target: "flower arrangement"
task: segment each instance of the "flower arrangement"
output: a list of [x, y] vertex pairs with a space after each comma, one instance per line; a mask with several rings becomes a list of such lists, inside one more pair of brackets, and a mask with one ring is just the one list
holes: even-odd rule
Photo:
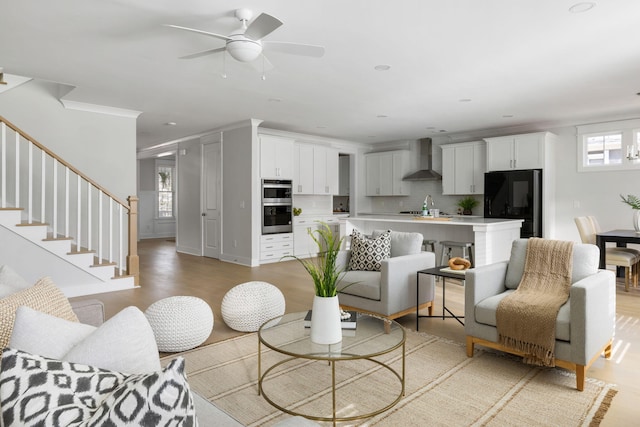
[[303, 259], [293, 255], [287, 256], [298, 260], [313, 279], [315, 290], [315, 295], [321, 297], [333, 297], [337, 295], [338, 291], [338, 285], [342, 278], [342, 274], [344, 270], [337, 265], [337, 257], [344, 238], [336, 238], [330, 227], [325, 223], [321, 221], [319, 229], [308, 231], [310, 235], [317, 245], [319, 250], [318, 256], [313, 258]]
[[627, 204], [633, 208], [631, 209], [640, 210], [640, 198], [637, 197], [633, 195], [627, 195], [627, 199], [622, 195], [620, 195], [622, 202]]

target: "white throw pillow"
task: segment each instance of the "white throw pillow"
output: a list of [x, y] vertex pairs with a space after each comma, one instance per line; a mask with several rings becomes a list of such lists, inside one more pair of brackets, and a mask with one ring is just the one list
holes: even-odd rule
[[16, 319], [18, 332], [11, 336], [10, 347], [47, 357], [94, 366], [101, 368], [130, 374], [157, 371], [161, 369], [157, 345], [152, 329], [143, 313], [136, 307], [131, 306], [124, 309], [97, 328], [58, 319], [43, 313], [32, 313], [19, 310], [20, 315]]
[[26, 306], [17, 307], [13, 330], [8, 347], [47, 357], [62, 360], [71, 349], [95, 331], [95, 327], [77, 322], [73, 322], [38, 311]]

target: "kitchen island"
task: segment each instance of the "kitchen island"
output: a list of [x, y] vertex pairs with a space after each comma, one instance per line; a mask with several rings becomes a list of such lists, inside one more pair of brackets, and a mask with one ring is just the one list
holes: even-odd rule
[[[439, 241], [447, 241], [474, 242], [474, 259], [476, 267], [509, 259], [512, 242], [520, 237], [520, 231], [523, 219], [501, 219], [474, 217], [468, 218], [461, 216], [433, 218], [408, 215], [398, 215], [360, 214], [354, 217], [347, 218], [346, 234], [350, 235], [354, 228], [366, 234], [370, 234], [373, 230], [386, 229], [408, 232], [418, 232], [422, 234], [424, 239], [430, 239]], [[441, 248], [438, 244], [436, 251], [436, 263], [440, 264]]]

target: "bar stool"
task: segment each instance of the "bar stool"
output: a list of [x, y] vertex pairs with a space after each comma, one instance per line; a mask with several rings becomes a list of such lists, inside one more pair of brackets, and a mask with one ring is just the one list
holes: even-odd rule
[[430, 247], [430, 251], [435, 253], [436, 252], [435, 245], [437, 242], [437, 240], [436, 240], [424, 239], [422, 245], [424, 247], [425, 251], [429, 249], [427, 248]]
[[[451, 253], [453, 248], [460, 248], [462, 253], [462, 258], [468, 259], [472, 267], [474, 266], [473, 253], [473, 248], [474, 244], [471, 242], [441, 241], [442, 248], [441, 265], [447, 265], [448, 261], [451, 257]], [[468, 256], [467, 255], [467, 249], [469, 249]], [[446, 254], [446, 260], [445, 257], [445, 252]]]

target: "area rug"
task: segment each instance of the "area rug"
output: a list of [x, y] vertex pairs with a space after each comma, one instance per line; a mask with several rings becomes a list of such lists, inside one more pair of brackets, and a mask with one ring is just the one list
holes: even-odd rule
[[[532, 367], [511, 356], [477, 349], [473, 358], [468, 358], [463, 344], [422, 333], [407, 331], [406, 352], [406, 394], [395, 407], [372, 418], [337, 425], [392, 426], [440, 425], [445, 426], [531, 426], [535, 425], [580, 426], [598, 426], [617, 391], [611, 385], [588, 378], [583, 392], [576, 391], [574, 374], [559, 369]], [[258, 395], [258, 342], [256, 333], [252, 333], [179, 354], [186, 359], [187, 375], [192, 389], [247, 426], [268, 426], [291, 416], [277, 410]], [[331, 368], [325, 361], [294, 361], [286, 364], [274, 371], [263, 385], [270, 395], [289, 409], [308, 414], [329, 416], [331, 412]], [[383, 407], [399, 395], [400, 381], [378, 364], [360, 360], [336, 363], [338, 415], [346, 416]], [[280, 354], [263, 347], [262, 370], [283, 358]], [[377, 358], [401, 371], [401, 354], [399, 350]], [[168, 363], [173, 356], [163, 358], [163, 364]]]

